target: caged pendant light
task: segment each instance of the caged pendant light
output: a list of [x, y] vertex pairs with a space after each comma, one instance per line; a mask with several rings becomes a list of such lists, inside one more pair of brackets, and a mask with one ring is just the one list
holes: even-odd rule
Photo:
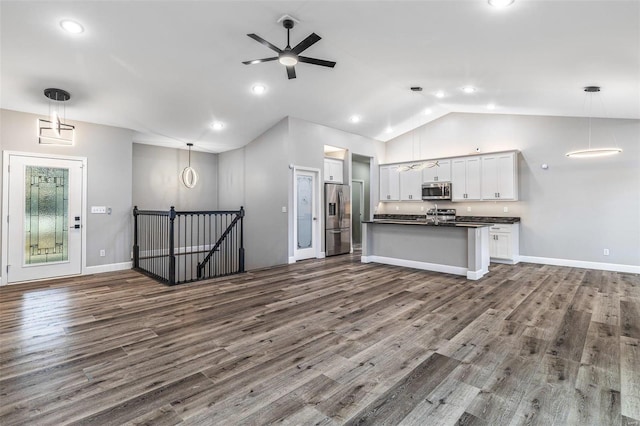
[[187, 143], [188, 148], [189, 152], [188, 166], [182, 171], [181, 175], [181, 179], [184, 185], [188, 188], [194, 188], [196, 185], [198, 180], [198, 176], [195, 170], [191, 166], [191, 149], [194, 143]]
[[[588, 148], [569, 152], [564, 155], [570, 158], [588, 158], [612, 155], [622, 152], [622, 149], [618, 148], [616, 143], [616, 147], [592, 148], [591, 142], [592, 136], [592, 121], [593, 97], [600, 92], [600, 86], [586, 86], [583, 91], [588, 95], [589, 107], [588, 132]], [[604, 111], [604, 104], [603, 109]]]

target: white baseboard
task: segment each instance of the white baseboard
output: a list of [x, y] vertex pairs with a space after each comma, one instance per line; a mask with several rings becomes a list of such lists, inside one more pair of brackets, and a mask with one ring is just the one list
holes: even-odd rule
[[320, 252], [318, 256], [318, 259], [321, 259], [326, 257], [326, 253], [324, 252]]
[[467, 279], [472, 280], [477, 280], [481, 278], [488, 273], [488, 269], [480, 269], [482, 270], [472, 271], [467, 271], [466, 275]]
[[640, 266], [631, 265], [617, 264], [584, 261], [565, 259], [549, 258], [529, 256], [521, 256], [518, 258], [522, 262], [559, 266], [563, 266], [581, 268], [610, 271], [640, 274]]
[[296, 258], [294, 257], [289, 257], [288, 260], [288, 264], [291, 264], [296, 263]]
[[[469, 272], [467, 268], [423, 262], [379, 256], [372, 255], [374, 256], [362, 256], [361, 259], [362, 263], [371, 263], [371, 262], [412, 268], [458, 275], [467, 276]], [[481, 271], [477, 271], [473, 273], [478, 273]]]
[[126, 262], [116, 263], [110, 264], [91, 266], [87, 266], [83, 272], [83, 275], [100, 273], [131, 269], [133, 266], [133, 262], [130, 261]]

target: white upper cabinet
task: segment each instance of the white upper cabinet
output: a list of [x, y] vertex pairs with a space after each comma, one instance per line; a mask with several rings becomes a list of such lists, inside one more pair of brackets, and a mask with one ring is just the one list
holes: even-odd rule
[[430, 168], [423, 169], [422, 174], [422, 178], [424, 183], [438, 182], [447, 182], [451, 181], [451, 160], [447, 159], [443, 160], [437, 160], [438, 166]]
[[343, 166], [344, 162], [342, 160], [330, 158], [324, 158], [324, 182], [343, 183]]
[[379, 185], [380, 193], [379, 191], [380, 201], [400, 201], [400, 177], [397, 165], [386, 165], [379, 167]]
[[422, 171], [417, 170], [399, 171], [400, 187], [400, 201], [422, 201]]
[[517, 182], [517, 152], [499, 154], [482, 156], [482, 200], [507, 200], [512, 201], [518, 199]]
[[451, 160], [451, 167], [452, 201], [468, 201], [481, 199], [481, 166], [480, 157], [462, 157]]

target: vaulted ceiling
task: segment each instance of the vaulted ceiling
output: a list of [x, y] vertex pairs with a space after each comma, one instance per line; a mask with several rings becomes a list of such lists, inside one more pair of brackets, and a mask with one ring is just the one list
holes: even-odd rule
[[[192, 141], [199, 150], [219, 152], [243, 146], [287, 115], [384, 141], [450, 112], [640, 118], [640, 1], [555, 1], [517, 0], [508, 8], [496, 9], [483, 0], [406, 1], [173, 1], [4, 1], [0, 2], [1, 48], [0, 104], [2, 108], [47, 115], [49, 106], [42, 90], [52, 86], [70, 91], [72, 98], [66, 104], [66, 118], [133, 129], [136, 142], [178, 147]], [[292, 46], [314, 31], [323, 38], [303, 54], [338, 62], [334, 69], [298, 63], [296, 79], [288, 80], [283, 66], [276, 61], [244, 66], [242, 61], [273, 56], [273, 52], [246, 35], [254, 32], [282, 49], [286, 44], [286, 32], [276, 20], [287, 13], [299, 21], [291, 32]], [[582, 88], [588, 85], [602, 86], [602, 102], [588, 110]], [[68, 34], [59, 27], [62, 19], [74, 19], [86, 29], [82, 34]], [[266, 92], [258, 97], [250, 89], [257, 83], [266, 85]], [[210, 128], [213, 121], [225, 123], [221, 131]], [[461, 89], [471, 85], [477, 90], [469, 95]], [[422, 86], [422, 92], [411, 92], [410, 86]], [[356, 124], [349, 120], [354, 114], [362, 119]]]

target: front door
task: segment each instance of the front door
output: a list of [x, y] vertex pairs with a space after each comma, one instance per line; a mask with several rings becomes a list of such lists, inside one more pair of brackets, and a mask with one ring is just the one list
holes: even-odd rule
[[11, 283], [69, 275], [80, 274], [82, 269], [82, 205], [83, 183], [83, 160], [34, 157], [15, 154], [9, 154], [8, 185], [8, 201], [7, 282]]
[[317, 214], [317, 191], [316, 184], [317, 174], [313, 172], [295, 169], [295, 213], [294, 211], [296, 224], [294, 247], [295, 249], [295, 259], [299, 260], [317, 257], [317, 229], [318, 225]]

